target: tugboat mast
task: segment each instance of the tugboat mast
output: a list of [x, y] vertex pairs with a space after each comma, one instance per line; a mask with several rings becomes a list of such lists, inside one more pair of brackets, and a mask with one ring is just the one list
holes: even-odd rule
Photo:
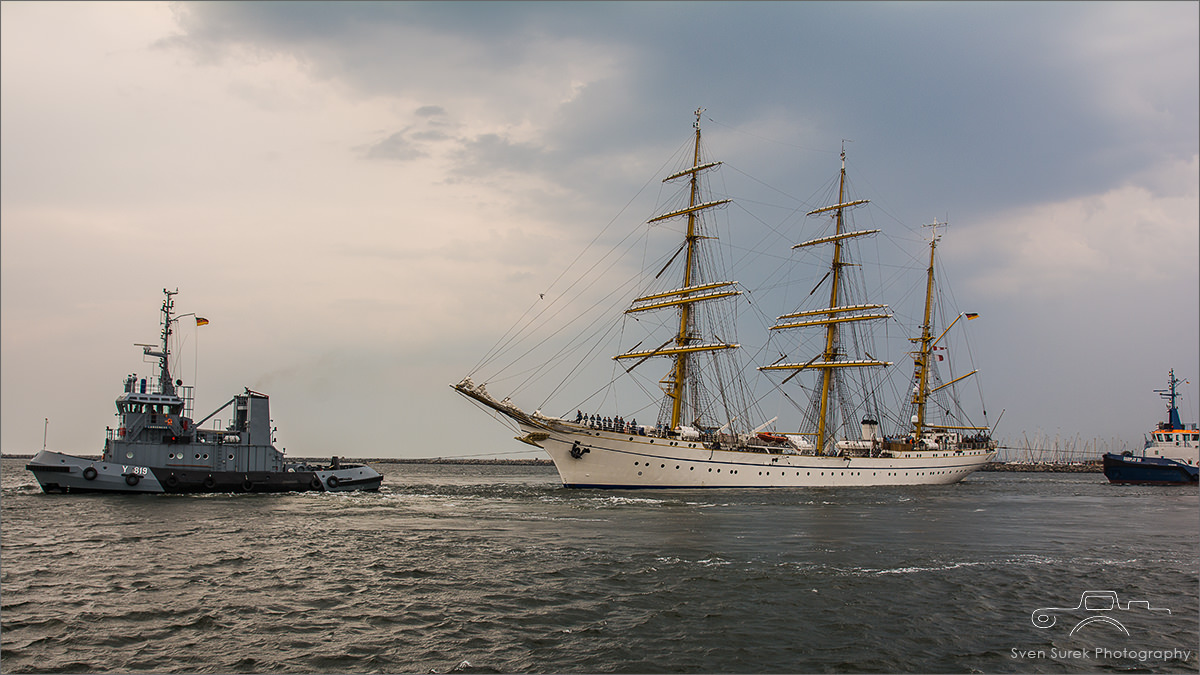
[[1168, 388], [1163, 390], [1154, 390], [1162, 398], [1167, 400], [1167, 408], [1168, 412], [1167, 427], [1173, 429], [1184, 429], [1176, 404], [1177, 392], [1177, 385], [1181, 382], [1174, 375], [1174, 369], [1169, 369]]
[[166, 296], [163, 302], [161, 310], [163, 317], [163, 326], [161, 334], [162, 344], [160, 352], [152, 351], [152, 346], [143, 346], [144, 355], [158, 358], [160, 362], [160, 374], [159, 379], [160, 393], [167, 396], [175, 396], [175, 386], [169, 371], [169, 338], [172, 332], [171, 325], [173, 320], [171, 314], [174, 306], [173, 297], [179, 291], [169, 291], [164, 288], [163, 292]]

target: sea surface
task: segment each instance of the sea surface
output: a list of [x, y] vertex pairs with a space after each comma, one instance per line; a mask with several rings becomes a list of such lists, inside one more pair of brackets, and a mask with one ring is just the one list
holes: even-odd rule
[[[1112, 486], [1100, 474], [978, 473], [951, 487], [632, 491], [567, 490], [550, 466], [373, 463], [386, 477], [379, 493], [168, 496], [44, 495], [24, 467], [25, 459], [0, 460], [0, 672], [365, 673], [526, 672], [530, 673], [1009, 672], [1198, 672], [1200, 525], [1197, 488]], [[1119, 606], [1101, 612], [1088, 591], [1116, 592]], [[1032, 616], [1053, 607], [1054, 625], [1039, 629]]]

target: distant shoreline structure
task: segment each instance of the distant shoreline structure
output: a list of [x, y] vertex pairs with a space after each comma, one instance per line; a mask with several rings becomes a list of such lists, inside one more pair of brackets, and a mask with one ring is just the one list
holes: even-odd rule
[[[494, 459], [441, 457], [433, 458], [358, 458], [342, 457], [343, 461], [351, 461], [361, 463], [394, 464], [478, 465], [539, 466], [553, 466], [552, 460], [536, 458], [518, 459]], [[1102, 473], [1101, 463], [1097, 460], [1084, 462], [1042, 462], [1038, 463], [1020, 462], [990, 462], [981, 467], [980, 471], [1074, 473]], [[9, 459], [31, 459], [33, 454], [2, 454], [0, 458]], [[297, 457], [292, 459], [304, 460], [313, 458]]]
[[1102, 473], [1102, 464], [1098, 459], [1084, 462], [990, 462], [982, 467], [980, 471], [1033, 472], [1074, 473]]

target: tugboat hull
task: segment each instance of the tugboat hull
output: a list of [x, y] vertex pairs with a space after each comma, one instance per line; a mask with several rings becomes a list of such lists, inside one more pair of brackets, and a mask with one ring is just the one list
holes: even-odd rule
[[230, 493], [379, 490], [383, 476], [367, 466], [344, 466], [337, 469], [320, 469], [306, 470], [292, 467], [282, 472], [252, 471], [246, 472], [210, 471], [203, 468], [173, 467], [151, 467], [88, 459], [54, 452], [42, 451], [25, 467], [34, 474], [44, 492], [77, 493], [99, 492], [106, 493]]
[[1105, 476], [1113, 483], [1124, 484], [1189, 484], [1196, 485], [1200, 480], [1200, 467], [1188, 465], [1171, 459], [1155, 457], [1138, 457], [1118, 455], [1109, 453], [1103, 456], [1103, 468]]

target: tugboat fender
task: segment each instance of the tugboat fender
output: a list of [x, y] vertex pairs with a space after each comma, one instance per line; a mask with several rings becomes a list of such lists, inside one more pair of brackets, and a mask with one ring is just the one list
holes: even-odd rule
[[314, 475], [309, 482], [309, 486], [311, 490], [319, 490], [322, 488], [322, 484], [319, 478]]
[[208, 475], [203, 482], [203, 487], [210, 490], [215, 487], [216, 482], [212, 475]]
[[171, 473], [164, 481], [166, 486], [170, 488], [174, 488], [178, 486], [179, 481], [175, 474]]
[[331, 488], [336, 488], [339, 484], [339, 480], [337, 476], [329, 476], [326, 481], [326, 484]]
[[253, 487], [253, 483], [247, 478], [241, 483], [241, 489], [246, 492], [252, 491]]
[[125, 478], [125, 482], [130, 486], [136, 486], [140, 481], [140, 476], [136, 474], [128, 474]]
[[97, 476], [98, 472], [94, 467], [90, 466], [83, 470], [82, 474], [85, 479], [89, 481], [94, 480]]

